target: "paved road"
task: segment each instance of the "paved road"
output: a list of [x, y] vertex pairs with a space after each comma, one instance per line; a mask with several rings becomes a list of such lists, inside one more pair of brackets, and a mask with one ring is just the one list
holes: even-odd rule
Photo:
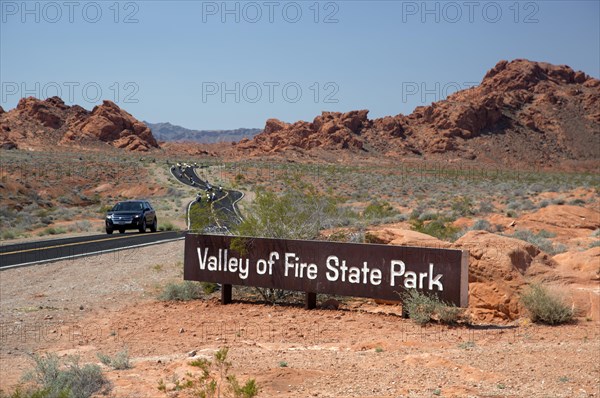
[[199, 166], [193, 165], [180, 164], [171, 166], [171, 172], [177, 180], [186, 185], [197, 188], [201, 196], [201, 204], [195, 201], [191, 203], [189, 207], [194, 206], [202, 206], [210, 203], [217, 225], [210, 227], [223, 230], [222, 232], [227, 232], [233, 226], [241, 223], [241, 217], [236, 203], [244, 197], [243, 193], [239, 191], [222, 189], [220, 192], [216, 187], [212, 187], [210, 193], [214, 193], [214, 198], [208, 203], [206, 193], [210, 187], [209, 182], [203, 180], [197, 175], [196, 170]]
[[140, 234], [136, 232], [109, 236], [107, 234], [48, 240], [7, 245], [0, 245], [0, 270], [14, 267], [63, 259], [87, 256], [95, 254], [104, 253], [128, 248], [144, 246], [161, 242], [183, 239], [185, 232], [170, 231]]

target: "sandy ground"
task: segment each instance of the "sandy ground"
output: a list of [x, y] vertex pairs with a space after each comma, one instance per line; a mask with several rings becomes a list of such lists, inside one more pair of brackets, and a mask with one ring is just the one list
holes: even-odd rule
[[[28, 353], [55, 352], [62, 356], [78, 353], [84, 362], [99, 363], [97, 353], [113, 355], [126, 348], [134, 365], [131, 369], [118, 371], [103, 367], [112, 384], [111, 397], [141, 397], [191, 396], [191, 390], [173, 391], [177, 381], [182, 382], [199, 372], [189, 365], [191, 350], [198, 357], [209, 357], [220, 347], [229, 347], [232, 370], [240, 379], [255, 378], [261, 388], [260, 397], [481, 397], [600, 397], [600, 322], [581, 319], [575, 324], [557, 327], [534, 325], [524, 318], [507, 325], [478, 325], [472, 328], [435, 326], [421, 327], [400, 317], [398, 306], [378, 305], [368, 300], [348, 300], [337, 310], [320, 309], [309, 311], [295, 305], [273, 306], [242, 299], [238, 292], [235, 304], [221, 306], [216, 296], [190, 302], [161, 302], [155, 298], [165, 283], [182, 280], [183, 241], [91, 257], [0, 271], [0, 387], [10, 392], [31, 364]], [[159, 380], [165, 382], [166, 392], [158, 390]]]

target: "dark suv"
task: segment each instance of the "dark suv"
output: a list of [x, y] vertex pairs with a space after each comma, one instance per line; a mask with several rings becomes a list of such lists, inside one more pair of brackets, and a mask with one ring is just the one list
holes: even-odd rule
[[106, 215], [105, 224], [107, 234], [112, 234], [114, 230], [118, 230], [120, 233], [124, 233], [126, 229], [138, 229], [142, 234], [148, 227], [152, 232], [156, 232], [158, 224], [155, 211], [148, 201], [138, 200], [118, 202]]

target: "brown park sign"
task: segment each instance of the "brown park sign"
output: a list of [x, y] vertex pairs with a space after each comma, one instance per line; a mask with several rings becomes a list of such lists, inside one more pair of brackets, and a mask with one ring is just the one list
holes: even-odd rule
[[[261, 238], [242, 238], [243, 254], [231, 248], [233, 237], [218, 235], [186, 234], [185, 242], [184, 280], [223, 283], [222, 298], [224, 303], [231, 301], [231, 285], [238, 285], [299, 291], [307, 292], [314, 299], [316, 293], [321, 293], [400, 301], [399, 293], [412, 289], [437, 295], [441, 300], [466, 308], [468, 301], [468, 251], [448, 249], [371, 244], [364, 244]], [[310, 303], [307, 294], [307, 306], [314, 307]]]

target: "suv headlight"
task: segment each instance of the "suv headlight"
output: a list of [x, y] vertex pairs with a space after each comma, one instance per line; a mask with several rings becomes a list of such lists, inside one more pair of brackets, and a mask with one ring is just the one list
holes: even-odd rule
[[111, 214], [109, 214], [105, 217], [110, 220], [113, 218], [113, 215]]
[[134, 218], [136, 218], [136, 219], [141, 217], [141, 215], [140, 214], [136, 214], [135, 216], [134, 214]]

